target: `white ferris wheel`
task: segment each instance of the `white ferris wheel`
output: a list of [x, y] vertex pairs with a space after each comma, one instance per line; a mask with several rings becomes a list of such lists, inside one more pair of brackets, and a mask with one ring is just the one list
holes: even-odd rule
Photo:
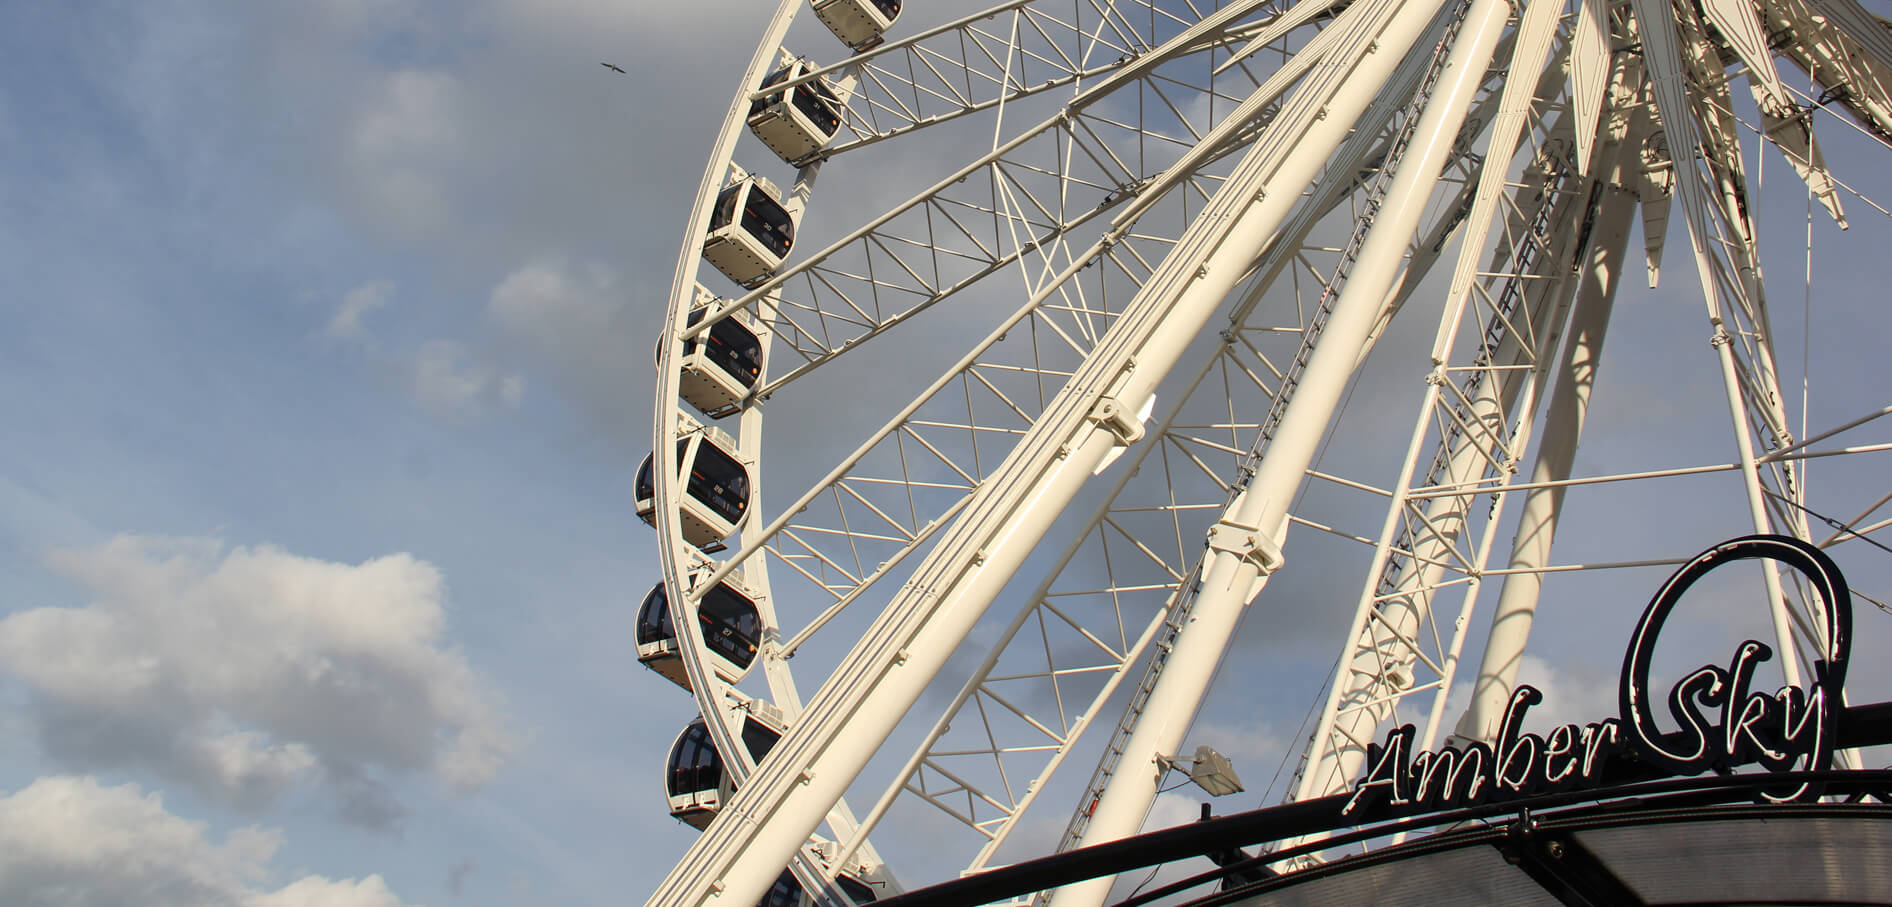
[[[900, 0], [783, 0], [741, 78], [686, 222], [660, 342], [652, 456], [638, 476], [638, 512], [656, 527], [663, 578], [638, 616], [638, 658], [695, 697], [703, 717], [678, 737], [665, 776], [672, 814], [704, 830], [650, 903], [843, 907], [1007, 862], [1136, 833], [1156, 798], [1196, 766], [1202, 728], [1254, 712], [1287, 732], [1268, 802], [1329, 795], [1358, 777], [1367, 744], [1395, 722], [1418, 725], [1421, 747], [1488, 734], [1529, 652], [1568, 653], [1598, 597], [1621, 596], [1717, 540], [1755, 531], [1800, 536], [1845, 557], [1860, 595], [1885, 601], [1892, 428], [1883, 278], [1892, 226], [1892, 29], [1878, 0], [1231, 0], [1010, 0], [985, 10], [901, 9]], [[1816, 656], [1815, 621], [1794, 578], [1766, 569], [1761, 614], [1790, 680]], [[1055, 893], [1060, 907], [1101, 904], [1106, 880]], [[1252, 782], [1276, 766], [1243, 762]]]

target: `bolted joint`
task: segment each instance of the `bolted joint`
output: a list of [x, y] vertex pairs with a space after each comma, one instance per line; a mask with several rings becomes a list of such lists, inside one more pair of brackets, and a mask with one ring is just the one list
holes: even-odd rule
[[1207, 546], [1212, 552], [1231, 554], [1256, 566], [1260, 576], [1265, 577], [1270, 575], [1281, 567], [1285, 559], [1280, 545], [1256, 526], [1247, 526], [1233, 521], [1230, 515], [1226, 514], [1208, 531]]
[[1146, 433], [1140, 416], [1115, 397], [1106, 396], [1098, 400], [1092, 409], [1088, 419], [1116, 437], [1118, 444], [1127, 447], [1141, 440]]

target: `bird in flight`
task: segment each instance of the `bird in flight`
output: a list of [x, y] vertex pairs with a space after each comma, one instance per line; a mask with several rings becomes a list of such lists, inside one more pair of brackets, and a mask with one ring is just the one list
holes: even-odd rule
[[609, 62], [605, 62], [600, 64], [621, 74], [627, 74], [626, 71], [617, 65]]

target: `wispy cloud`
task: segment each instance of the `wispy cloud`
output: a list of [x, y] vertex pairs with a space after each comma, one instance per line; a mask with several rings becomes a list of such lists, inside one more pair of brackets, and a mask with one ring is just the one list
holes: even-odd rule
[[343, 295], [335, 313], [324, 331], [330, 338], [357, 339], [363, 336], [362, 318], [369, 312], [384, 307], [391, 301], [393, 286], [389, 281], [373, 281], [354, 288]]
[[498, 409], [515, 409], [521, 404], [525, 390], [525, 379], [521, 375], [475, 359], [463, 344], [449, 340], [434, 340], [422, 345], [413, 359], [412, 389], [416, 402], [424, 409], [438, 417], [451, 421], [465, 420]]

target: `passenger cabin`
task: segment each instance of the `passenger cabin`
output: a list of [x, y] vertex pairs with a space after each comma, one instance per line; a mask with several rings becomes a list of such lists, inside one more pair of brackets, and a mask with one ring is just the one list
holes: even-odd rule
[[[714, 323], [708, 330], [683, 344], [680, 369], [680, 395], [689, 404], [712, 418], [720, 418], [740, 411], [742, 403], [759, 380], [765, 355], [758, 334], [750, 326], [748, 312], [740, 311], [729, 315]], [[699, 308], [690, 313], [687, 324], [700, 324], [709, 309]]]
[[716, 199], [703, 249], [704, 257], [730, 279], [747, 288], [752, 288], [766, 281], [782, 263], [792, 246], [795, 230], [794, 218], [781, 202], [780, 193], [771, 182], [761, 177], [750, 176], [739, 180], [723, 189]]
[[820, 21], [844, 43], [857, 51], [868, 49], [881, 43], [885, 32], [899, 16], [902, 0], [814, 0], [812, 7]]
[[[698, 718], [687, 727], [672, 746], [666, 773], [666, 786], [671, 816], [700, 829], [707, 828], [715, 814], [734, 793], [734, 784], [702, 718]], [[752, 713], [744, 717], [740, 734], [744, 747], [758, 763], [779, 740], [785, 728], [777, 722], [758, 713]]]
[[[734, 573], [704, 594], [697, 607], [700, 632], [708, 655], [707, 662], [719, 677], [730, 684], [740, 681], [754, 661], [762, 631], [762, 622], [753, 597], [740, 585], [740, 573]], [[638, 661], [687, 690], [693, 689], [684, 667], [679, 640], [664, 584], [660, 582], [647, 594], [639, 611], [636, 630]]]
[[[806, 895], [803, 887], [790, 870], [785, 870], [759, 903], [757, 907], [814, 907], [814, 900]], [[879, 893], [868, 884], [848, 873], [841, 873], [835, 877], [835, 882], [854, 904], [864, 907], [879, 900]]]
[[[840, 127], [842, 104], [823, 79], [817, 78], [783, 90], [775, 92], [753, 102], [746, 121], [753, 133], [788, 163], [799, 166], [831, 141]], [[806, 61], [795, 60], [773, 72], [761, 84], [763, 90], [806, 75], [816, 68]]]
[[[736, 447], [728, 435], [714, 428], [705, 428], [691, 432], [677, 441], [676, 454], [680, 478], [685, 479], [679, 512], [683, 539], [705, 551], [721, 551], [723, 540], [733, 533], [747, 515], [750, 487], [748, 470], [735, 456]], [[654, 453], [643, 461], [636, 476], [635, 503], [637, 516], [655, 527]]]

